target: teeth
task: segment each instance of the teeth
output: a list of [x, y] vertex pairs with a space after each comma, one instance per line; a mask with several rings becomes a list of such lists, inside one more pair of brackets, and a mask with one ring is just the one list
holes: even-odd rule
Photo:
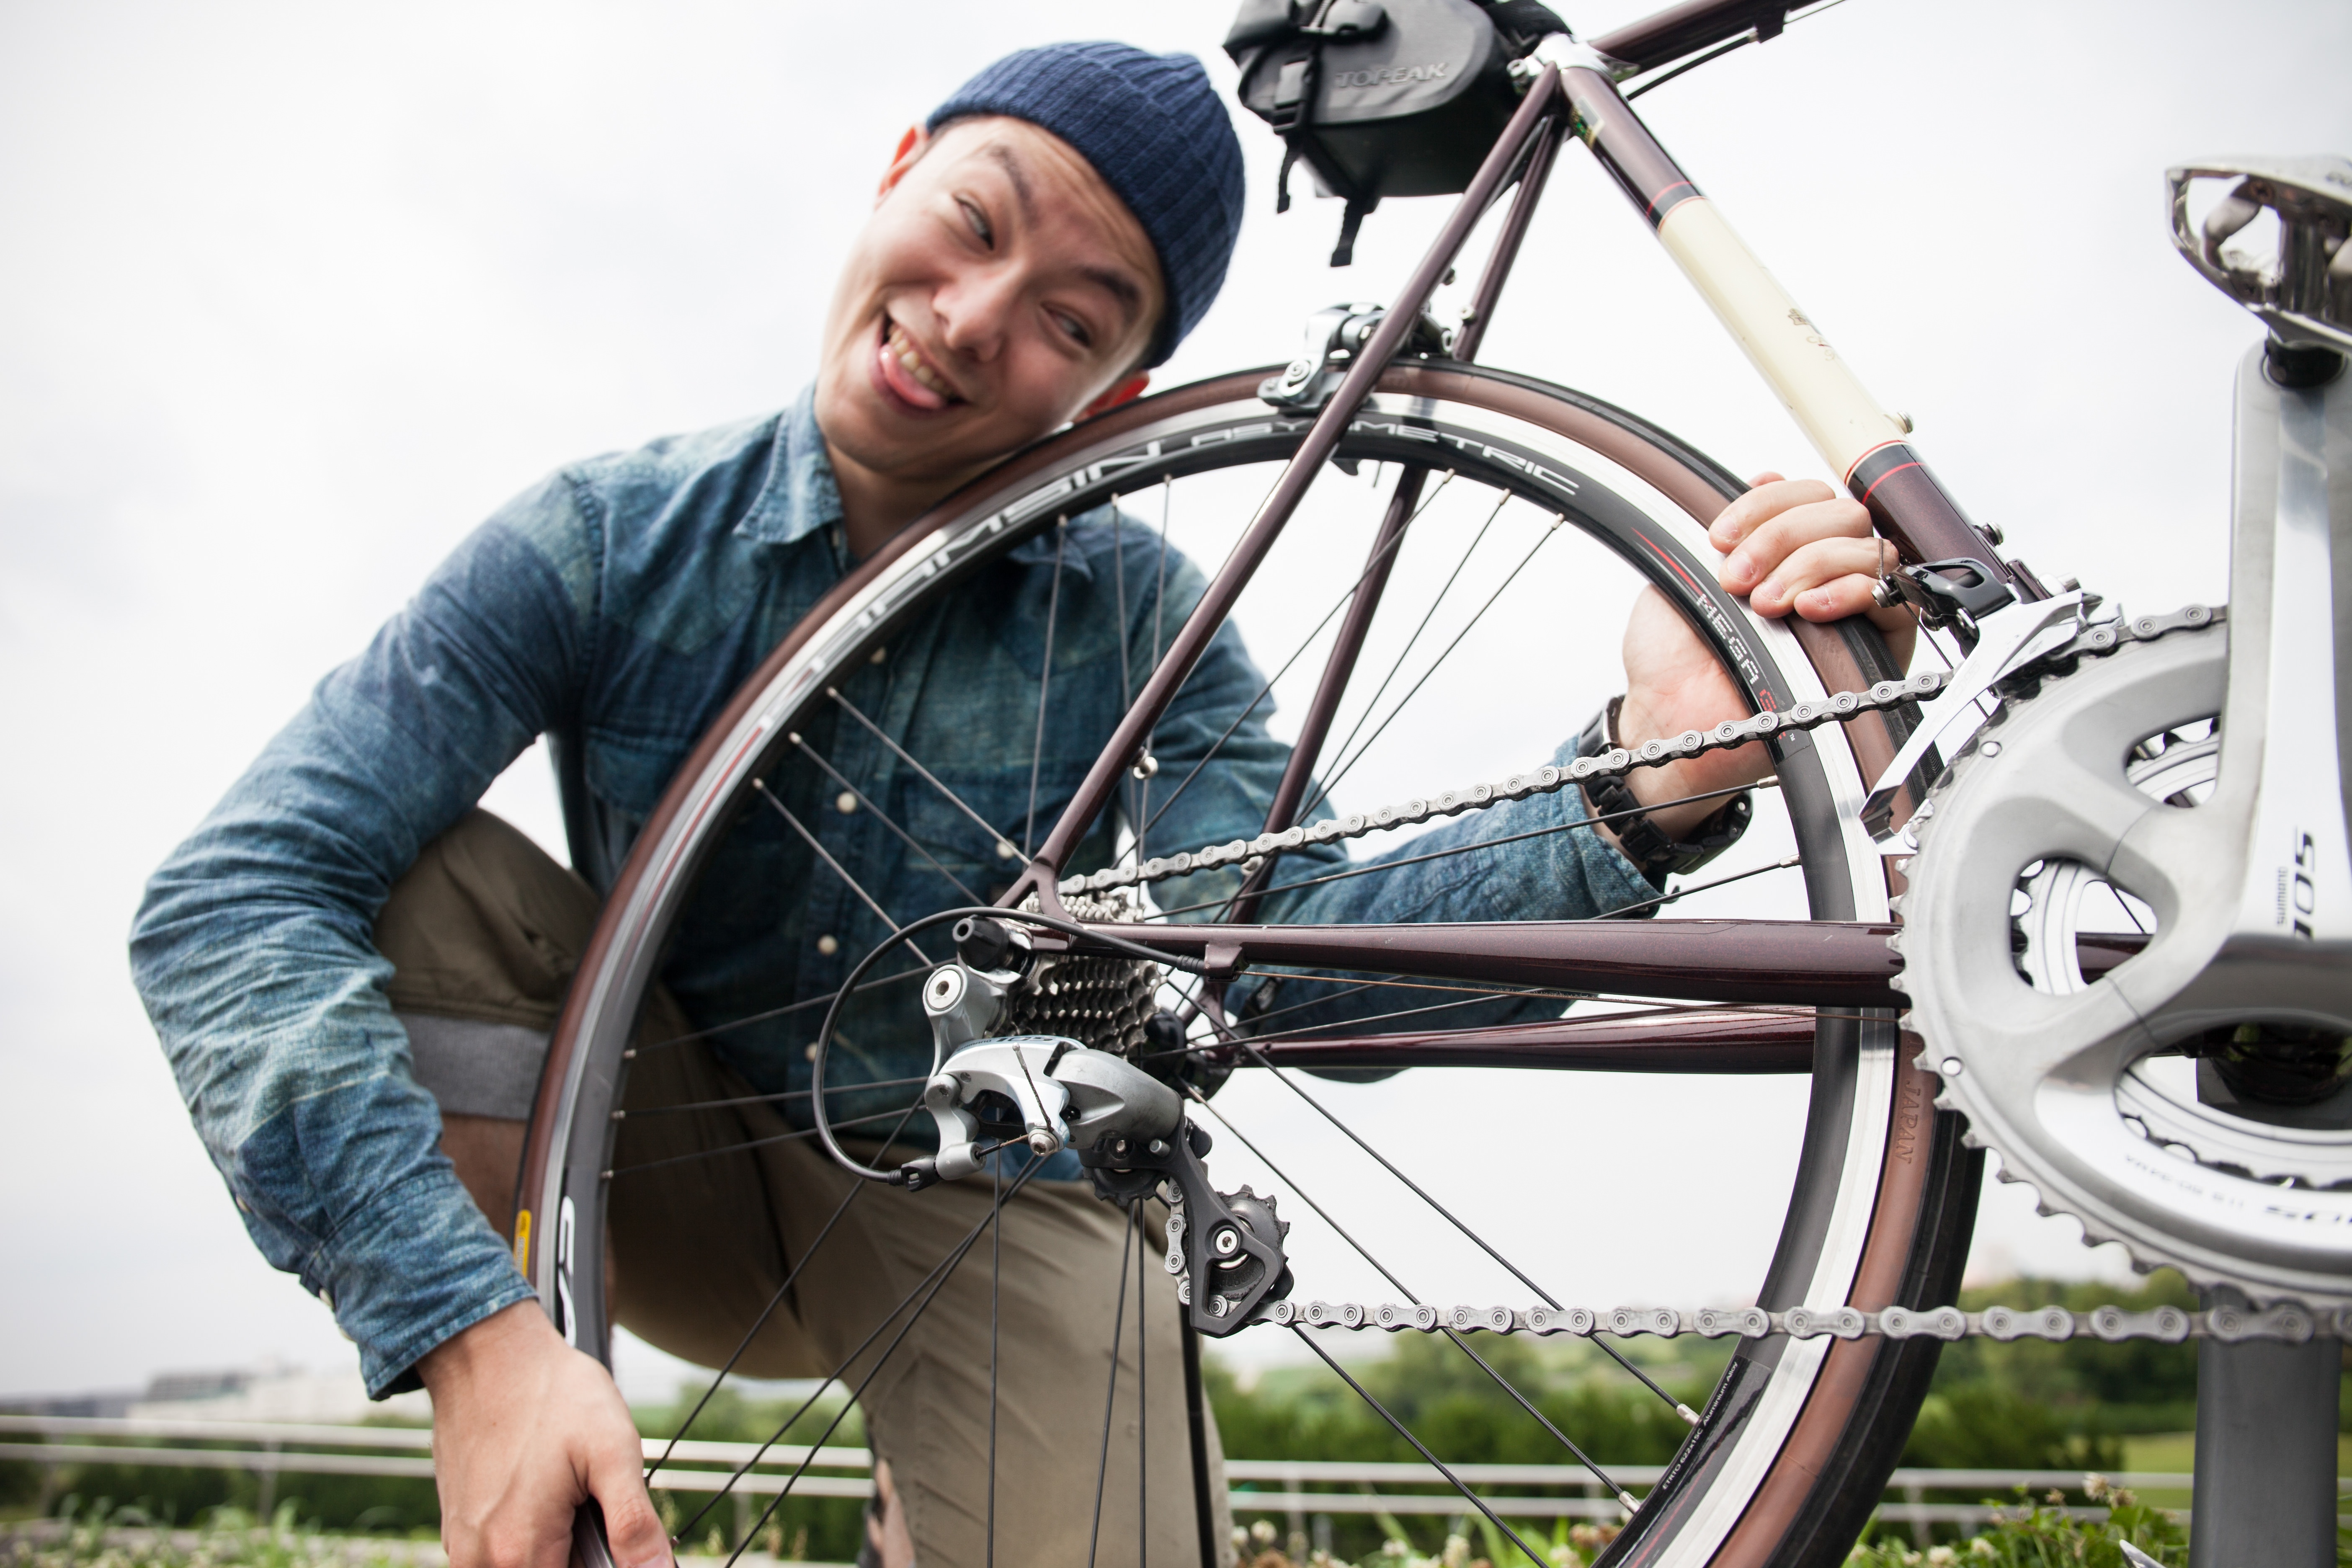
[[925, 363], [917, 351], [912, 341], [896, 322], [891, 322], [887, 341], [887, 345], [909, 375], [919, 384], [945, 397], [954, 397], [953, 390]]

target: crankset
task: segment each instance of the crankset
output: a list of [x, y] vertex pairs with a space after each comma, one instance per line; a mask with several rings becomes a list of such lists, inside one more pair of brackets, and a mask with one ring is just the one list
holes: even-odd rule
[[[2344, 454], [2352, 439], [2352, 384], [2304, 384], [2257, 349], [2240, 372], [2238, 503], [2230, 614], [2149, 617], [2016, 671], [2000, 711], [1963, 747], [1920, 811], [1898, 943], [1923, 1063], [1942, 1079], [1941, 1104], [1967, 1114], [1970, 1141], [1999, 1152], [2004, 1178], [2033, 1185], [2042, 1209], [2079, 1219], [2087, 1242], [2120, 1241], [2142, 1268], [2169, 1264], [2198, 1284], [2326, 1310], [2352, 1304], [2352, 878], [2337, 686], [2347, 620], [2334, 597], [2352, 534]], [[2116, 910], [2147, 931], [2137, 953], [2091, 981], [2074, 960], [2095, 904]]]

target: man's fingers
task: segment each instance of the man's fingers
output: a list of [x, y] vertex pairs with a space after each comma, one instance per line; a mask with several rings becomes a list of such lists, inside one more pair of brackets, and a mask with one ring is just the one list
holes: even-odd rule
[[1729, 503], [1709, 527], [1710, 541], [1718, 551], [1729, 552], [1759, 527], [1779, 514], [1796, 507], [1832, 500], [1836, 494], [1823, 482], [1812, 479], [1787, 480], [1773, 473], [1759, 475], [1753, 488]]
[[1718, 568], [1720, 584], [1730, 593], [1750, 593], [1764, 581], [1781, 574], [1783, 564], [1809, 546], [1832, 540], [1868, 543], [1871, 531], [1868, 514], [1856, 501], [1833, 498], [1799, 506], [1769, 518], [1751, 530]]
[[1837, 538], [1813, 542], [1790, 552], [1749, 594], [1750, 605], [1762, 615], [1777, 616], [1795, 612], [1811, 620], [1832, 620], [1872, 608], [1872, 587], [1891, 552], [1884, 542], [1874, 538]]
[[604, 1515], [606, 1533], [617, 1568], [667, 1568], [674, 1562], [670, 1543], [643, 1481], [643, 1453], [635, 1444], [599, 1447], [586, 1481]]

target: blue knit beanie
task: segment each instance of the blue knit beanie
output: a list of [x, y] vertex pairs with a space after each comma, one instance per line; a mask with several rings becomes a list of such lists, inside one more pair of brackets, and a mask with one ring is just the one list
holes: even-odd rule
[[1223, 282], [1240, 225], [1244, 198], [1242, 153], [1229, 119], [1200, 61], [1186, 54], [1155, 55], [1116, 42], [1063, 43], [1016, 52], [985, 68], [932, 112], [926, 128], [934, 132], [953, 119], [997, 114], [1028, 121], [1062, 139], [1085, 157], [1138, 219], [1155, 249], [1169, 300], [1145, 363], [1162, 363], [1206, 312]]

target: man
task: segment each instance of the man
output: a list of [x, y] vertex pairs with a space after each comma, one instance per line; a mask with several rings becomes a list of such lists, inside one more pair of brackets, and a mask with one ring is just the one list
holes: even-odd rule
[[[152, 884], [132, 934], [135, 975], [200, 1131], [264, 1253], [324, 1298], [359, 1347], [371, 1392], [431, 1391], [445, 1535], [456, 1568], [561, 1564], [574, 1507], [599, 1502], [622, 1568], [668, 1562], [629, 1415], [604, 1368], [556, 1338], [502, 1238], [539, 1057], [601, 891], [687, 751], [763, 654], [851, 564], [1011, 450], [1131, 396], [1204, 313], [1223, 280], [1242, 211], [1241, 158], [1228, 121], [1197, 61], [1094, 43], [1025, 51], [983, 70], [899, 145], [830, 304], [815, 384], [788, 413], [575, 466], [519, 497], [465, 544], [359, 659], [334, 673]], [[873, 1544], [890, 1562], [973, 1563], [998, 1496], [1018, 1500], [1016, 1557], [1044, 1563], [1086, 1555], [1066, 1518], [1073, 1474], [1090, 1489], [1100, 1373], [1033, 1378], [1036, 1400], [1005, 1421], [1002, 1475], [971, 1425], [975, 1325], [992, 1321], [986, 1273], [965, 1268], [864, 1403], [889, 1476]], [[657, 1343], [718, 1362], [832, 1205], [842, 1178], [796, 1142], [743, 1153], [696, 1197], [614, 1198], [617, 1316]], [[920, 757], [957, 743], [980, 773], [1029, 769], [1031, 731], [985, 721], [1003, 689], [1027, 680], [1045, 563], [1033, 544], [860, 677], [898, 698], [893, 739]], [[667, 1039], [730, 1016], [743, 975], [790, 995], [822, 995], [871, 941], [845, 889], [781, 837], [757, 879], [793, 893], [779, 921], [730, 923], [725, 888], [664, 969]], [[1714, 525], [1725, 583], [1765, 612], [1831, 619], [1865, 610], [1880, 554], [1859, 506], [1769, 474]], [[988, 1196], [968, 1182], [868, 1209], [822, 1285], [811, 1274], [740, 1363], [767, 1373], [823, 1368]], [[1076, 1184], [1038, 1180], [1005, 1215], [1007, 1352], [1056, 1366], [1070, 1300], [1109, 1279], [1122, 1221]], [[1628, 627], [1623, 742], [1707, 725], [1740, 709], [1713, 658], [1664, 600], [1646, 595]], [[658, 1052], [634, 1070], [683, 1100], [805, 1086], [799, 1029]], [[488, 782], [542, 732], [556, 751], [576, 878], [473, 807]], [[1593, 914], [1648, 890], [1610, 837], [1571, 833], [1544, 897]], [[1246, 726], [1193, 810], [1202, 843], [1223, 838], [1282, 758], [1261, 727]], [[1153, 1415], [1152, 1554], [1194, 1552], [1185, 1448]], [[1081, 580], [1125, 566], [1099, 529], [1072, 523], [1066, 636], [1133, 642]], [[888, 889], [908, 863], [846, 806], [820, 824], [854, 874]], [[1753, 777], [1753, 760], [1718, 756], [1634, 779], [1645, 802]], [[1108, 731], [1101, 680], [1062, 701], [1072, 756], [1089, 757]], [[1173, 1384], [1173, 1301], [1160, 1301], [1141, 1358], [1162, 1391]], [[743, 1222], [740, 1269], [697, 1226]], [[1134, 1500], [1112, 1497], [1104, 1538], [1134, 1538]], [[1235, 638], [1212, 651], [1229, 680], [1255, 681]], [[1653, 814], [1672, 838], [1714, 809], [1703, 804]]]

